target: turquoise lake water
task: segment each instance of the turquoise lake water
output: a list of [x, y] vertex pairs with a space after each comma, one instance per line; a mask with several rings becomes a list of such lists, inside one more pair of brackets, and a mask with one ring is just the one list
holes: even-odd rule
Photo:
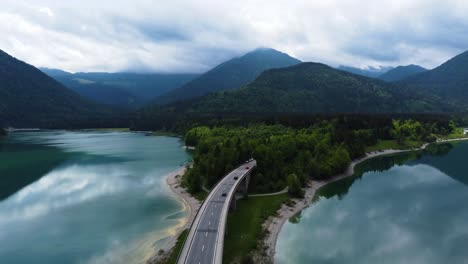
[[423, 153], [413, 153], [372, 159], [359, 166], [355, 176], [326, 186], [319, 191], [316, 202], [285, 224], [279, 236], [275, 261], [279, 263], [292, 263], [296, 264], [307, 263], [321, 264], [361, 263], [365, 264], [386, 263], [436, 264], [445, 263], [457, 264], [468, 263], [468, 141], [454, 146], [447, 144], [431, 148]]
[[142, 134], [119, 132], [56, 132], [13, 133], [7, 138], [0, 139], [0, 263], [142, 263], [157, 250], [174, 234], [174, 229], [181, 225], [187, 216], [184, 207], [170, 191], [166, 185], [164, 176], [190, 160], [190, 155], [182, 147], [182, 143], [179, 139], [171, 137], [149, 137]]

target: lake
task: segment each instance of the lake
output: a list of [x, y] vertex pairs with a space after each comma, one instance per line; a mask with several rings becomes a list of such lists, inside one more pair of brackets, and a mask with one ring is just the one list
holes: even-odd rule
[[275, 263], [328, 263], [413, 263], [435, 264], [440, 263], [468, 263], [468, 184], [468, 141], [454, 145], [446, 144], [436, 146], [432, 145], [427, 151], [375, 158], [359, 165], [354, 176], [325, 186], [317, 193], [315, 202], [301, 213], [285, 224], [279, 236], [275, 258]]
[[183, 149], [181, 139], [170, 137], [155, 137], [129, 132], [77, 132], [54, 131], [48, 132], [12, 133], [9, 137], [0, 139], [0, 263], [142, 263], [163, 245], [185, 221], [187, 213], [183, 205], [170, 191], [165, 182], [164, 176], [178, 168], [184, 163], [190, 160], [190, 155]]

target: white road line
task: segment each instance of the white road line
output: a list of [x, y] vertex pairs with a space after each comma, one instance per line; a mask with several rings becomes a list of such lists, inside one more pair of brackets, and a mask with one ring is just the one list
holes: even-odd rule
[[202, 253], [204, 250], [204, 244], [202, 247]]
[[209, 232], [206, 232], [205, 237], [207, 237], [208, 233]]
[[209, 221], [209, 225], [211, 225], [211, 221]]

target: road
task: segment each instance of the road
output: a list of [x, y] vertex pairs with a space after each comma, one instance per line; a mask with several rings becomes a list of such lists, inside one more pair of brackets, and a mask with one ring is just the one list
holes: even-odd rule
[[[227, 213], [229, 206], [229, 202], [235, 194], [235, 190], [242, 180], [256, 165], [256, 160], [242, 165], [225, 176], [212, 190], [203, 204], [193, 224], [181, 253], [178, 263], [198, 264], [221, 263], [225, 229]], [[224, 192], [227, 196], [222, 196]], [[237, 180], [233, 179], [238, 176]]]

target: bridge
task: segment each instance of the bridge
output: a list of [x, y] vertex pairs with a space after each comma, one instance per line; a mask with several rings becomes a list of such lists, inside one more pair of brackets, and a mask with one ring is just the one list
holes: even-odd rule
[[205, 200], [199, 210], [192, 224], [177, 261], [178, 264], [221, 264], [223, 256], [224, 238], [226, 230], [226, 222], [229, 209], [235, 209], [236, 205], [236, 194], [238, 190], [243, 191], [245, 196], [247, 194], [248, 186], [250, 179], [250, 174], [253, 168], [256, 167], [256, 161], [252, 160], [243, 164], [229, 173], [214, 187]]

